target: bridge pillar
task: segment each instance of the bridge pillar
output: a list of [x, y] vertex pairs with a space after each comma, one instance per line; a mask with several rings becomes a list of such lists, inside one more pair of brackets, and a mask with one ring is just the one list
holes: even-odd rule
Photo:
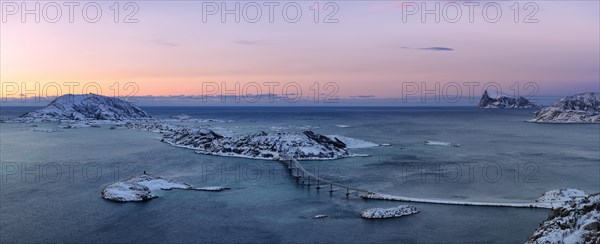
[[329, 192], [332, 193], [333, 191], [333, 186], [334, 185], [330, 184], [330, 188]]
[[347, 188], [347, 190], [346, 194], [345, 194], [348, 199], [350, 194], [349, 192], [349, 188]]
[[321, 180], [317, 179], [317, 185], [316, 189], [319, 190], [321, 188], [320, 185], [320, 181]]

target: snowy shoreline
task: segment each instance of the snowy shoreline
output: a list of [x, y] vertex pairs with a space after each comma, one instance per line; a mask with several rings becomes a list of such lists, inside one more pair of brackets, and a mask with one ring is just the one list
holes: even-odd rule
[[177, 189], [182, 190], [205, 191], [219, 191], [228, 190], [228, 187], [214, 186], [195, 188], [188, 184], [178, 182], [157, 176], [151, 175], [145, 172], [138, 176], [134, 176], [129, 178], [124, 181], [110, 184], [103, 188], [101, 194], [104, 199], [120, 202], [138, 202], [150, 200], [159, 197], [152, 193], [159, 190], [170, 190]]

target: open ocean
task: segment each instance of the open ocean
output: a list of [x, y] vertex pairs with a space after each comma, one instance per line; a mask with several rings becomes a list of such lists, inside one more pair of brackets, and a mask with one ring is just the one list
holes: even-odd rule
[[[110, 130], [109, 127], [68, 129], [54, 134], [34, 130], [40, 128], [56, 128], [57, 124], [42, 124], [36, 128], [24, 124], [0, 123], [0, 158], [2, 178], [0, 182], [0, 242], [250, 242], [322, 242], [363, 243], [367, 242], [524, 243], [551, 210], [538, 209], [457, 206], [411, 203], [422, 211], [417, 214], [396, 219], [368, 220], [360, 218], [360, 211], [366, 208], [399, 206], [407, 203], [364, 200], [352, 194], [347, 199], [343, 188], [330, 194], [326, 189], [298, 185], [280, 162], [201, 155], [191, 150], [173, 147], [159, 141], [160, 134], [122, 129]], [[215, 119], [198, 124], [222, 132], [297, 131], [310, 130], [326, 135], [341, 135], [392, 146], [349, 150], [371, 156], [328, 161], [303, 161], [307, 170], [348, 185], [389, 194], [423, 198], [491, 202], [531, 202], [546, 191], [561, 188], [578, 188], [592, 193], [600, 191], [600, 125], [564, 125], [527, 123], [534, 109], [484, 110], [468, 107], [142, 107], [156, 118], [169, 118], [174, 115], [187, 114], [196, 119]], [[159, 198], [143, 203], [115, 203], [101, 198], [100, 191], [106, 185], [144, 171], [199, 187], [215, 185], [229, 186], [232, 190], [220, 192], [160, 191]], [[36, 109], [32, 107], [0, 107], [0, 119], [15, 116]], [[424, 140], [449, 142], [462, 147], [426, 146]], [[311, 218], [321, 214], [330, 216], [323, 219]]]

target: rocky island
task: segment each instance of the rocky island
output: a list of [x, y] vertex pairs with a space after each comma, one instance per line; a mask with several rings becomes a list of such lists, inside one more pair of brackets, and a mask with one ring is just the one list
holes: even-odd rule
[[41, 121], [49, 121], [72, 120], [78, 121], [91, 120], [109, 120], [114, 121], [136, 119], [150, 119], [152, 116], [140, 108], [130, 103], [115, 97], [110, 97], [93, 94], [86, 94], [80, 95], [68, 94], [58, 97], [45, 107], [41, 109], [21, 115], [21, 116], [15, 120], [36, 122]]
[[395, 218], [415, 214], [420, 212], [416, 207], [408, 205], [399, 205], [401, 206], [390, 208], [372, 208], [361, 211], [361, 217], [368, 219], [376, 219]]
[[[358, 148], [356, 145], [377, 146], [377, 144], [365, 142], [361, 140], [344, 137], [339, 138], [334, 136], [330, 137], [318, 134], [312, 131], [296, 132], [262, 132], [250, 134], [231, 136], [225, 136], [218, 134], [211, 130], [207, 129], [200, 129], [184, 128], [164, 133], [162, 141], [176, 147], [181, 147], [196, 150], [197, 153], [211, 155], [239, 157], [270, 160], [279, 160], [282, 153], [292, 157], [298, 160], [313, 160], [336, 159], [362, 155], [352, 154], [346, 149], [351, 148]], [[350, 146], [342, 140], [347, 140], [351, 142]]]
[[186, 183], [181, 183], [177, 182], [157, 176], [151, 175], [144, 172], [144, 173], [138, 176], [131, 177], [122, 182], [118, 182], [107, 185], [101, 192], [101, 194], [104, 199], [120, 202], [136, 202], [145, 201], [158, 197], [152, 192], [160, 190], [170, 190], [175, 189], [205, 191], [220, 191], [230, 189], [226, 187], [214, 186], [199, 188], [194, 188], [190, 185]]
[[552, 106], [544, 108], [536, 112], [534, 116], [529, 122], [546, 123], [600, 123], [600, 93], [588, 92], [590, 93], [583, 93], [571, 96], [565, 97], [555, 102]]
[[489, 109], [508, 108], [512, 109], [513, 108], [533, 108], [537, 106], [531, 102], [523, 97], [516, 98], [512, 98], [507, 96], [501, 96], [497, 98], [493, 98], [489, 96], [487, 90], [483, 94], [480, 100], [478, 107], [481, 108]]

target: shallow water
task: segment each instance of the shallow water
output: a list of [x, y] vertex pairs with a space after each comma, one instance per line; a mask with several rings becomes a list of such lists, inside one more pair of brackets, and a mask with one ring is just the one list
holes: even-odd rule
[[[524, 242], [550, 210], [413, 204], [422, 211], [415, 215], [390, 220], [364, 220], [359, 213], [363, 208], [396, 206], [403, 203], [364, 200], [352, 195], [347, 199], [342, 188], [330, 195], [328, 191], [297, 185], [279, 162], [199, 155], [190, 150], [172, 147], [157, 140], [160, 134], [130, 130], [109, 130], [108, 127], [72, 129], [54, 133], [39, 132], [24, 124], [0, 124], [0, 160], [2, 164], [2, 177], [0, 189], [0, 242], [130, 242], [134, 241], [169, 242], [246, 242], [250, 241], [273, 242], [488, 242], [507, 243]], [[354, 149], [353, 153], [366, 153], [372, 156], [329, 161], [302, 162], [305, 168], [326, 178], [372, 191], [414, 197], [468, 201], [513, 202], [529, 202], [548, 190], [564, 187], [580, 188], [589, 192], [600, 192], [600, 125], [555, 125], [526, 123], [534, 110], [480, 110], [472, 108], [418, 108], [352, 107], [313, 108], [147, 107], [147, 111], [160, 119], [184, 113], [198, 119], [218, 119], [224, 121], [199, 123], [217, 131], [254, 132], [261, 130], [313, 130], [318, 133], [342, 135], [379, 143], [391, 143], [389, 147]], [[230, 191], [216, 192], [162, 191], [160, 198], [144, 203], [115, 203], [101, 199], [102, 186], [143, 171], [197, 186], [222, 185], [232, 187]], [[2, 107], [0, 117], [15, 116], [32, 108]], [[462, 147], [426, 146], [424, 140], [449, 142]], [[311, 219], [319, 213], [331, 216], [324, 219]], [[39, 128], [55, 128], [56, 124], [42, 124]], [[350, 125], [346, 129], [335, 125]]]

